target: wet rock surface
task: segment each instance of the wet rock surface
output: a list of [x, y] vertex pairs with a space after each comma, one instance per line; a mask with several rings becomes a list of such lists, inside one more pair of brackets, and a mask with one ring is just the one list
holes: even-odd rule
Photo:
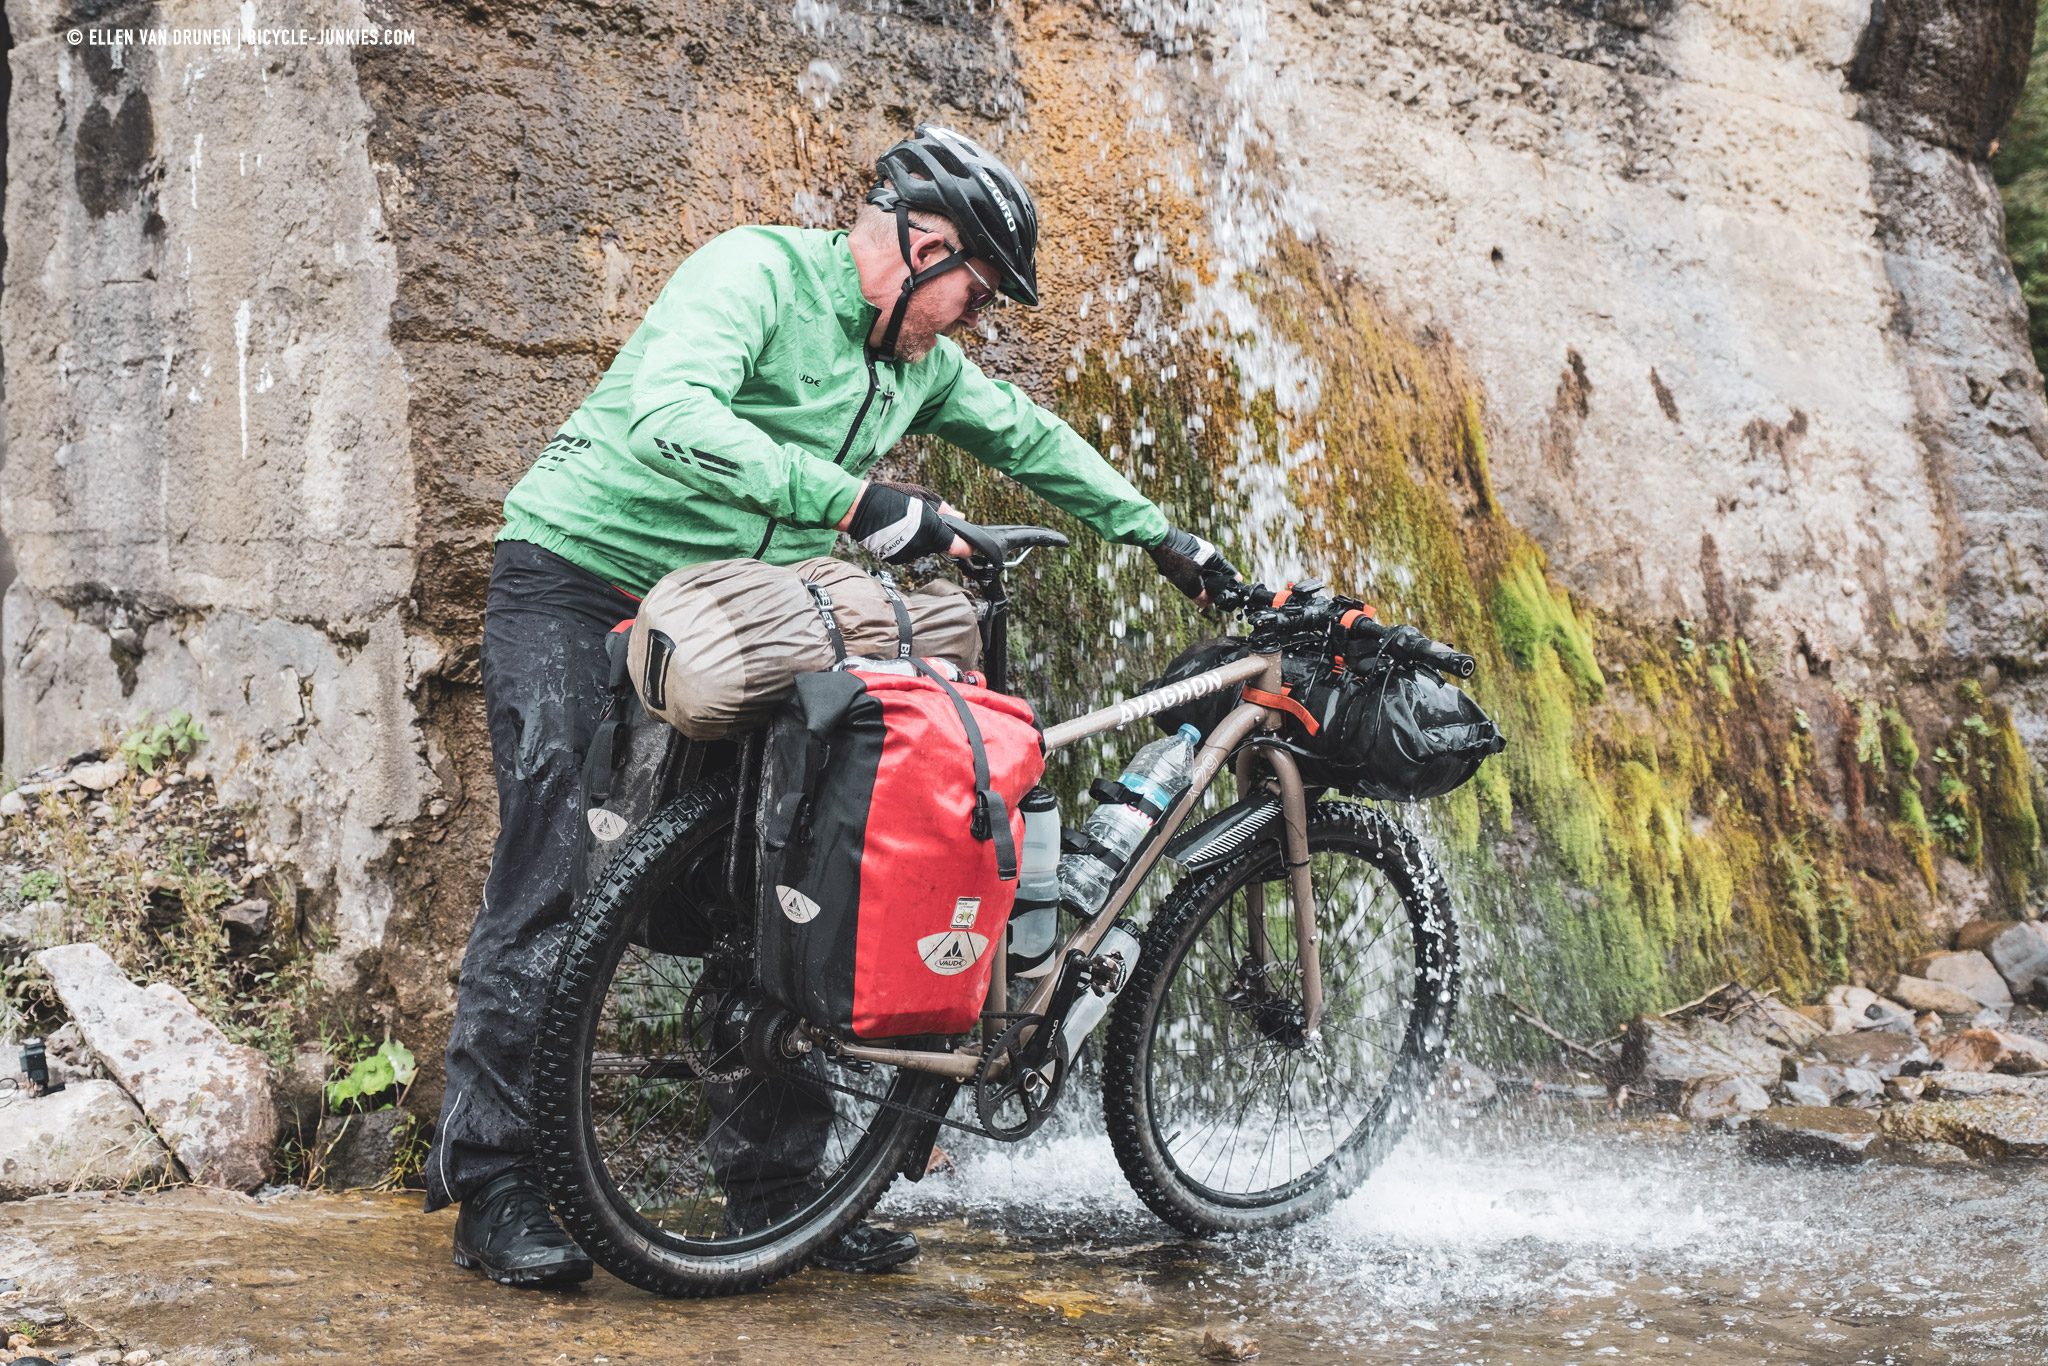
[[1926, 1102], [1889, 1111], [1884, 1118], [1884, 1132], [1901, 1138], [1949, 1143], [1977, 1157], [1994, 1160], [2048, 1160], [2048, 1099], [2010, 1095], [1985, 1095], [1973, 1099]]
[[1879, 1118], [1861, 1110], [1842, 1107], [1779, 1106], [1758, 1117], [1748, 1130], [1749, 1149], [1761, 1157], [1834, 1163], [1858, 1163], [1878, 1155], [1882, 1150], [1882, 1134]]
[[279, 1127], [268, 1062], [256, 1049], [233, 1044], [178, 991], [162, 982], [139, 988], [96, 945], [74, 944], [44, 951], [37, 957], [93, 1053], [140, 1106], [189, 1174], [199, 1182], [249, 1190], [266, 1179]]
[[54, 1191], [118, 1188], [152, 1182], [168, 1174], [168, 1154], [145, 1122], [141, 1111], [118, 1086], [108, 1081], [90, 1080], [71, 1083], [51, 1095], [33, 1096], [22, 1090], [0, 1096], [0, 1200], [12, 1200]]
[[1936, 1039], [1930, 1047], [1931, 1054], [1946, 1070], [1960, 1072], [1996, 1072], [2020, 1075], [2048, 1071], [2048, 1044], [2028, 1036], [1990, 1028], [1971, 1028]]
[[1832, 1063], [1873, 1073], [1880, 1079], [1896, 1076], [1910, 1064], [1925, 1064], [1932, 1060], [1928, 1048], [1915, 1035], [1882, 1030], [1831, 1036], [1815, 1041], [1809, 1050]]
[[1956, 936], [1957, 949], [1980, 951], [1990, 960], [2016, 1000], [2036, 999], [2048, 981], [2048, 935], [2040, 924], [2033, 922], [1997, 921], [1977, 921], [1963, 927]]
[[2002, 1010], [2014, 1005], [2011, 991], [1991, 960], [1980, 952], [1972, 950], [1934, 952], [1916, 959], [1906, 968], [1909, 974], [1952, 987], [1984, 1006]]
[[1706, 1077], [1744, 1076], [1764, 1083], [1778, 1077], [1782, 1057], [1776, 1048], [1717, 1019], [1672, 1020], [1661, 1017], [1642, 1017], [1630, 1023], [1624, 1041], [1616, 1075], [1628, 1086], [1673, 1089]]
[[1903, 1005], [1916, 1010], [1970, 1017], [1980, 1008], [1980, 1003], [1959, 989], [1948, 984], [1903, 973], [1892, 986], [1891, 995]]

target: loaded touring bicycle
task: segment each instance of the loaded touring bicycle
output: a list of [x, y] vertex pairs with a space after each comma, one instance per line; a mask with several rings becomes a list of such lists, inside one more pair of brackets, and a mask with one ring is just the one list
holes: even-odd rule
[[[1275, 591], [1243, 584], [1226, 601], [1248, 634], [1190, 651], [1149, 691], [1042, 730], [1044, 754], [1151, 717], [1186, 726], [1177, 781], [1103, 881], [1098, 905], [1063, 905], [1052, 953], [1021, 954], [954, 936], [988, 976], [978, 1018], [961, 1033], [879, 1038], [809, 1017], [764, 988], [763, 943], [809, 910], [761, 911], [763, 732], [684, 748], [672, 796], [628, 835], [578, 905], [547, 1009], [534, 1089], [541, 1161], [558, 1214], [589, 1255], [621, 1278], [666, 1296], [721, 1294], [755, 1289], [801, 1268], [813, 1250], [868, 1213], [896, 1177], [921, 1178], [942, 1129], [1016, 1142], [1035, 1131], [1069, 1093], [1078, 1049], [1102, 1024], [1100, 1100], [1118, 1163], [1148, 1207], [1190, 1235], [1277, 1227], [1318, 1213], [1358, 1185], [1401, 1134], [1440, 1066], [1457, 989], [1457, 939], [1446, 885], [1409, 829], [1345, 795], [1428, 796], [1457, 785], [1502, 744], [1495, 728], [1441, 674], [1470, 676], [1473, 660], [1406, 628], [1381, 628], [1359, 604], [1310, 582]], [[1007, 692], [1005, 570], [1065, 537], [1041, 527], [953, 525], [976, 553], [962, 568], [979, 598], [987, 691]], [[1184, 871], [1142, 926], [1131, 917], [1133, 896], [1163, 858]], [[1207, 790], [1228, 770], [1235, 799], [1191, 824]], [[1106, 807], [1135, 797], [1128, 785], [1098, 781], [1093, 793]], [[1070, 832], [1068, 860], [1116, 853]]]

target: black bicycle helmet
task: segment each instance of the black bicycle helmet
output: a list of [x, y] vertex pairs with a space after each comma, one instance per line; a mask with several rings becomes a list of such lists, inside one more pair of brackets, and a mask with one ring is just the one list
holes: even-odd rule
[[985, 258], [996, 267], [1000, 292], [1019, 303], [1034, 307], [1038, 302], [1035, 268], [1038, 223], [1034, 201], [1010, 168], [971, 140], [940, 125], [920, 124], [912, 136], [891, 146], [876, 162], [877, 182], [865, 201], [896, 216], [899, 245], [907, 266], [911, 263], [908, 214], [916, 210], [945, 216], [958, 228], [963, 249], [907, 277], [879, 350], [891, 352], [912, 291], [927, 280], [965, 264], [969, 256]]

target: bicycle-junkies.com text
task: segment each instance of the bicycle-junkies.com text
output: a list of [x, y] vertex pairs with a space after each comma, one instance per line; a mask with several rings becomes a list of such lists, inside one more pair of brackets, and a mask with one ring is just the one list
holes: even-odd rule
[[70, 46], [129, 48], [183, 47], [230, 48], [238, 47], [415, 46], [416, 30], [375, 27], [264, 28], [238, 27], [197, 28], [161, 26], [150, 28], [72, 28], [65, 35]]

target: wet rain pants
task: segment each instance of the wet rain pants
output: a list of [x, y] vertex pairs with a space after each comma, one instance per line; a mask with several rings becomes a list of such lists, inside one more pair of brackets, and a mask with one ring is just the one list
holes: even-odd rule
[[[480, 658], [499, 800], [500, 828], [481, 906], [462, 961], [457, 1010], [446, 1054], [446, 1090], [426, 1173], [428, 1210], [455, 1202], [508, 1170], [532, 1164], [531, 1063], [548, 992], [573, 911], [572, 874], [582, 854], [582, 767], [605, 704], [608, 631], [637, 608], [634, 598], [555, 554], [523, 541], [496, 544]], [[773, 1207], [790, 1201], [817, 1166], [833, 1113], [829, 1100], [807, 1096], [799, 1088], [743, 1083], [708, 1088], [712, 1107], [722, 1118], [709, 1147], [716, 1174], [738, 1204]]]

